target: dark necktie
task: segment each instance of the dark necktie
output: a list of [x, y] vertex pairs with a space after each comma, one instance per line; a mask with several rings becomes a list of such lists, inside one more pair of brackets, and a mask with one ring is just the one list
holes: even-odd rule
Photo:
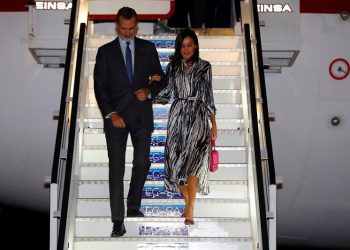
[[126, 66], [127, 74], [131, 84], [133, 83], [133, 74], [132, 63], [132, 59], [131, 50], [129, 46], [130, 45], [130, 41], [127, 41], [126, 43], [127, 45], [125, 53]]

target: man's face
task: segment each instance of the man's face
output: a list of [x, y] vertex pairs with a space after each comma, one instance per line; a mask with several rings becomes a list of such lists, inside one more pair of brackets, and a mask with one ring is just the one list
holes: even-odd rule
[[118, 35], [122, 37], [124, 40], [129, 41], [136, 35], [138, 27], [136, 18], [134, 17], [130, 19], [126, 19], [122, 17], [120, 17], [119, 21], [116, 25], [116, 30]]

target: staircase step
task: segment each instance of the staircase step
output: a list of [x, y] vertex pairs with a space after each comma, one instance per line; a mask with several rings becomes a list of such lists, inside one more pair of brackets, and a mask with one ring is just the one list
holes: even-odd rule
[[[127, 231], [123, 238], [132, 237], [174, 237], [201, 237], [205, 238], [218, 237], [241, 237], [246, 238], [251, 237], [250, 220], [243, 218], [195, 218], [195, 225], [191, 226], [184, 225], [184, 218], [145, 218], [126, 218], [124, 222]], [[76, 237], [109, 237], [112, 229], [111, 217], [76, 217]]]
[[[242, 109], [242, 107], [238, 105], [232, 105], [220, 106], [220, 104], [216, 105], [217, 110], [216, 113], [216, 117], [219, 119], [239, 119], [243, 118]], [[83, 109], [82, 107], [82, 111], [84, 111], [84, 117], [88, 119], [93, 119], [102, 118], [100, 110], [97, 105], [98, 104], [87, 104]], [[167, 119], [168, 117], [168, 112], [169, 108], [159, 107], [157, 108], [153, 108], [154, 118], [155, 119]]]
[[[241, 92], [240, 90], [214, 90], [213, 89], [214, 99], [216, 106], [223, 104], [240, 104], [242, 103]], [[86, 104], [97, 104], [97, 103], [93, 89], [88, 89], [87, 92], [88, 92], [86, 98]], [[218, 111], [220, 111], [219, 108]]]
[[[210, 193], [207, 195], [202, 195], [198, 194], [197, 198], [213, 199], [211, 198], [243, 199], [247, 199], [247, 181], [209, 181]], [[79, 183], [79, 198], [108, 198], [109, 194], [108, 181], [94, 181], [88, 180], [90, 181], [81, 180]], [[143, 199], [182, 199], [181, 194], [179, 193], [175, 193], [165, 189], [163, 181], [146, 181], [143, 191]], [[129, 188], [129, 181], [124, 181], [124, 195], [126, 198]]]
[[[235, 64], [239, 64], [241, 60], [241, 51], [236, 49], [200, 49], [200, 57], [204, 60], [210, 61], [211, 63], [218, 62], [231, 62]], [[170, 56], [174, 53], [174, 49], [165, 51], [161, 49], [158, 49], [158, 53], [160, 61], [163, 62], [169, 62], [170, 60]], [[95, 62], [97, 52], [97, 48], [88, 48], [87, 51], [89, 63], [90, 62], [96, 63]]]
[[[239, 65], [212, 65], [212, 75], [223, 76], [240, 76], [241, 74], [241, 66]], [[88, 64], [88, 73], [89, 75], [93, 75], [93, 74], [95, 63], [94, 61], [89, 61]]]
[[[244, 123], [243, 119], [216, 119], [217, 125], [218, 130], [238, 130], [243, 131], [244, 127]], [[103, 122], [102, 118], [98, 118], [100, 119], [84, 119], [84, 127], [87, 128], [97, 128], [102, 129], [103, 127]], [[156, 131], [161, 130], [166, 130], [167, 123], [167, 119], [155, 119], [154, 122], [154, 127]]]
[[[241, 88], [241, 77], [239, 76], [213, 76], [212, 79], [212, 86], [214, 90], [221, 90], [219, 89], [226, 90], [240, 90]], [[94, 84], [93, 75], [89, 75], [88, 82], [88, 89], [92, 89], [94, 88]]]
[[[219, 151], [220, 159], [220, 163], [246, 163], [246, 147], [216, 147], [217, 151]], [[108, 162], [107, 150], [106, 146], [83, 146], [82, 153], [82, 162], [86, 163], [91, 162]], [[164, 147], [151, 147], [150, 158], [151, 162], [156, 163], [164, 163]], [[133, 148], [129, 146], [126, 151], [126, 159], [125, 159], [127, 163], [131, 163], [133, 158]]]
[[[218, 130], [218, 137], [216, 141], [216, 146], [245, 146], [244, 139], [244, 135], [241, 131], [237, 130]], [[84, 129], [83, 141], [83, 145], [85, 146], [106, 145], [105, 135], [102, 129], [92, 129], [86, 128], [88, 129]], [[166, 130], [161, 131], [155, 131], [152, 135], [152, 139], [151, 146], [164, 146], [166, 137]], [[129, 135], [127, 145], [132, 146], [131, 139]]]
[[119, 238], [103, 237], [78, 237], [74, 239], [74, 249], [94, 250], [98, 249], [109, 250], [123, 249], [122, 250], [177, 250], [208, 250], [227, 249], [240, 250], [252, 250], [252, 243], [250, 237], [239, 237], [231, 238], [213, 237], [209, 238], [193, 237], [189, 238], [187, 237], [183, 238], [179, 237], [173, 238], [172, 237], [166, 238], [161, 238], [157, 237], [151, 238], [143, 238], [138, 237], [128, 238], [123, 237]]
[[[237, 49], [241, 48], [242, 41], [240, 36], [198, 36], [199, 44], [201, 49], [218, 49], [216, 48], [225, 49]], [[157, 49], [174, 49], [175, 36], [137, 36], [140, 38], [152, 41], [155, 45]], [[115, 39], [117, 37], [114, 35], [90, 35], [88, 39], [88, 48], [97, 48]]]
[[[210, 217], [222, 217], [249, 218], [249, 207], [247, 199], [215, 199], [215, 198], [208, 200], [204, 198], [197, 198], [194, 213], [197, 217], [209, 218]], [[147, 217], [181, 217], [181, 214], [184, 212], [185, 204], [182, 199], [175, 200], [159, 199], [152, 200], [148, 199], [143, 199], [141, 205], [141, 210], [145, 215]], [[109, 199], [78, 199], [77, 216], [80, 217], [90, 217], [88, 216], [101, 217], [110, 216], [110, 203]], [[126, 206], [126, 199], [125, 201], [125, 208]]]
[[[247, 173], [246, 164], [219, 164], [219, 170], [209, 173], [209, 180], [247, 180]], [[80, 180], [108, 180], [108, 163], [96, 163], [91, 165], [87, 164], [83, 164], [81, 167]], [[152, 165], [148, 174], [147, 180], [152, 181], [164, 180], [164, 164], [156, 164], [158, 163]], [[124, 180], [130, 180], [131, 173], [132, 169], [132, 164], [126, 164]]]

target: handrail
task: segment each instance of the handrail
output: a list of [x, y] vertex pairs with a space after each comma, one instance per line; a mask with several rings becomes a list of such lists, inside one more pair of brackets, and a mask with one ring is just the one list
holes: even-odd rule
[[60, 224], [59, 229], [57, 246], [57, 250], [65, 250], [64, 246], [66, 235], [66, 230], [68, 211], [69, 195], [70, 193], [71, 175], [73, 163], [76, 130], [77, 120], [78, 104], [80, 84], [80, 79], [81, 73], [84, 44], [86, 25], [85, 23], [81, 23], [80, 26], [78, 46], [77, 54], [76, 67], [74, 82], [73, 96], [72, 103], [69, 132], [68, 143], [67, 158], [64, 181], [62, 202]]
[[74, 34], [75, 26], [75, 18], [77, 10], [77, 0], [72, 0], [72, 6], [70, 18], [69, 34], [68, 35], [66, 55], [65, 63], [65, 67], [63, 81], [61, 96], [60, 107], [59, 118], [57, 128], [55, 146], [53, 162], [51, 173], [51, 183], [56, 183], [57, 185], [58, 180], [59, 162], [61, 156], [61, 152], [63, 141], [63, 131], [65, 119], [66, 107], [66, 101], [68, 93], [69, 78], [70, 70], [70, 64], [72, 53], [72, 43]]
[[264, 72], [263, 65], [263, 58], [262, 53], [261, 38], [259, 24], [259, 19], [257, 7], [257, 0], [252, 0], [253, 11], [254, 23], [255, 37], [257, 42], [256, 45], [257, 49], [256, 49], [259, 72], [260, 86], [261, 96], [263, 100], [262, 104], [264, 124], [264, 128], [266, 147], [267, 148], [269, 176], [269, 184], [276, 184], [276, 177], [275, 170], [273, 153], [271, 136], [269, 120], [268, 104], [266, 91], [266, 87], [265, 78], [263, 72]]
[[267, 250], [269, 249], [269, 244], [266, 213], [264, 185], [262, 167], [261, 160], [260, 143], [258, 123], [258, 119], [256, 103], [257, 101], [255, 93], [256, 88], [255, 90], [254, 74], [251, 44], [250, 37], [250, 31], [249, 24], [244, 24], [244, 31], [245, 41], [247, 60], [247, 69], [249, 89], [250, 102], [252, 125], [253, 139], [255, 159], [257, 180], [257, 184], [259, 204], [259, 211], [261, 230], [262, 249]]
[[[259, 204], [257, 206], [259, 209], [261, 233], [260, 239], [263, 249], [276, 249], [276, 180], [271, 138], [266, 90], [263, 63], [262, 50], [257, 4], [256, 0], [241, 2], [242, 20], [242, 31], [244, 32], [246, 40], [249, 44], [246, 49], [249, 50], [249, 56], [247, 53], [247, 62], [252, 63], [249, 76], [249, 95], [254, 94], [254, 101], [250, 96], [251, 114], [250, 119], [254, 120], [252, 126], [254, 148], [256, 171], [256, 187], [253, 188], [257, 191]], [[250, 86], [252, 78], [254, 86]]]

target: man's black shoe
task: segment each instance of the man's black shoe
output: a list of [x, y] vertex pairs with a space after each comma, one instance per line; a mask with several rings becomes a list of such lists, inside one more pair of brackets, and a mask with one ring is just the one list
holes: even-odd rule
[[126, 230], [123, 222], [114, 222], [113, 227], [112, 234], [111, 232], [111, 237], [118, 237], [123, 236], [126, 232]]
[[130, 210], [132, 211], [127, 211], [127, 217], [145, 217], [143, 213], [141, 211], [137, 210]]

